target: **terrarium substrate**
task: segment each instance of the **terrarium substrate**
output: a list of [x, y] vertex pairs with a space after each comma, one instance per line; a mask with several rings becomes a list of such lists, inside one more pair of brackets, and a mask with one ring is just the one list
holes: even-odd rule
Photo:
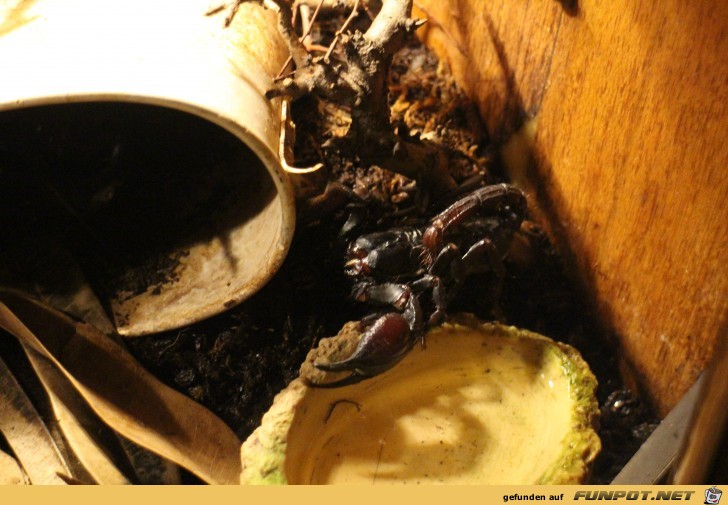
[[[295, 104], [294, 115], [298, 130], [296, 160], [300, 167], [323, 160], [331, 178], [350, 188], [355, 196], [348, 205], [310, 221], [300, 221], [292, 247], [282, 269], [264, 289], [242, 305], [215, 318], [174, 332], [126, 341], [134, 354], [164, 381], [217, 412], [244, 440], [259, 424], [275, 395], [296, 377], [307, 352], [322, 338], [335, 335], [346, 321], [359, 319], [373, 310], [348, 298], [352, 283], [344, 274], [346, 244], [359, 234], [405, 224], [419, 224], [440, 207], [412, 181], [376, 168], [357, 165], [356, 153], [335, 153], [320, 147], [339, 128], [346, 128], [346, 114], [328, 104], [306, 97]], [[621, 383], [616, 356], [572, 280], [565, 274], [560, 258], [536, 223], [531, 223], [519, 257], [506, 261], [508, 273], [498, 307], [489, 306], [487, 289], [478, 283], [469, 283], [451, 311], [473, 313], [484, 321], [496, 320], [540, 333], [578, 348], [599, 380], [598, 397], [602, 412], [600, 431], [603, 449], [594, 466], [590, 483], [608, 483], [646, 438], [658, 422], [651, 410]], [[506, 178], [499, 168], [497, 153], [489, 142], [473, 104], [463, 97], [446, 71], [424, 47], [414, 42], [396, 57], [390, 83], [393, 117], [406, 123], [412, 133], [438, 139], [452, 155], [452, 174], [459, 183], [475, 178], [494, 183]], [[350, 233], [343, 233], [354, 221], [356, 225]]]
[[[258, 425], [277, 393], [296, 377], [308, 351], [322, 338], [335, 335], [347, 321], [359, 320], [373, 309], [350, 300], [352, 280], [343, 273], [347, 243], [362, 233], [405, 225], [421, 225], [457, 195], [436, 196], [404, 177], [359, 164], [355, 152], [339, 152], [322, 147], [327, 140], [347, 127], [347, 112], [309, 97], [294, 103], [294, 119], [297, 125], [296, 165], [301, 166], [324, 161], [326, 177], [351, 190], [350, 201], [324, 213], [314, 206], [303, 207], [290, 252], [280, 271], [258, 294], [228, 312], [183, 329], [125, 341], [132, 353], [162, 381], [194, 399], [219, 416], [244, 440]], [[560, 258], [536, 223], [527, 223], [506, 263], [507, 274], [499, 302], [493, 306], [487, 277], [467, 284], [450, 311], [473, 313], [482, 321], [497, 321], [540, 333], [578, 348], [600, 382], [597, 394], [602, 413], [599, 434], [604, 447], [594, 466], [590, 483], [608, 483], [652, 431], [658, 420], [636, 396], [624, 388], [617, 367], [617, 358], [573, 281], [565, 273]], [[448, 74], [424, 47], [414, 41], [397, 55], [391, 72], [390, 89], [394, 122], [406, 125], [408, 132], [442, 144], [451, 159], [450, 168], [454, 180], [467, 186], [504, 181], [495, 147], [490, 144], [473, 104], [463, 97]], [[104, 203], [105, 193], [98, 191], [116, 183], [112, 176], [123, 172], [123, 166], [114, 166], [102, 181], [88, 178], [76, 188], [63, 188], [67, 193], [86, 196], [90, 206]], [[187, 148], [201, 154], [195, 158], [204, 163], [210, 139], [187, 140]], [[53, 217], [73, 231], [67, 238], [73, 242], [79, 229], [72, 213], [64, 212]], [[33, 163], [50, 163], [57, 151], [37, 155]], [[105, 139], [98, 147], [111, 156], [115, 139]], [[151, 273], [165, 277], [172, 271], [167, 264]], [[28, 215], [34, 220], [31, 194], [20, 203], [31, 206]], [[89, 158], [98, 157], [90, 144], [87, 148]], [[137, 209], [139, 220], [147, 220], [143, 209]], [[55, 148], [65, 139], [53, 138]], [[3, 346], [4, 355], [15, 352]], [[163, 156], [155, 160], [164, 166]], [[54, 213], [44, 206], [42, 213]], [[58, 189], [50, 185], [45, 192]]]

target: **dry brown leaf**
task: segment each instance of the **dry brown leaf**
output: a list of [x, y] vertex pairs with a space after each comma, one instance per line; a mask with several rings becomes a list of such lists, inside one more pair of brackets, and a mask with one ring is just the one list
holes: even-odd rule
[[26, 478], [21, 468], [15, 458], [0, 450], [0, 485], [21, 485], [26, 484]]
[[87, 404], [83, 401], [60, 371], [45, 358], [41, 356], [35, 351], [24, 345], [25, 350], [29, 360], [48, 396], [58, 428], [62, 431], [65, 440], [67, 444], [91, 478], [98, 484], [106, 484], [115, 485], [131, 483], [117, 467], [97, 440], [100, 434], [110, 430], [91, 412]]
[[0, 431], [17, 458], [19, 463], [32, 484], [54, 484], [61, 485], [65, 483], [59, 475], [70, 475], [70, 472], [56, 444], [30, 400], [3, 361], [0, 359]]
[[126, 350], [89, 324], [76, 322], [58, 311], [46, 307], [16, 292], [0, 290], [0, 326], [49, 359], [59, 368], [102, 420], [122, 435], [191, 471], [207, 482], [215, 484], [233, 484], [239, 481], [240, 466], [239, 453], [240, 442], [234, 433], [218, 418], [205, 408], [161, 383], [136, 362]]

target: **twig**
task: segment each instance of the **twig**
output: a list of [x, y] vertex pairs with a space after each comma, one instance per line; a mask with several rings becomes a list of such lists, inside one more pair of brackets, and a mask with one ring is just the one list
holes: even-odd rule
[[307, 44], [307, 49], [308, 47], [309, 51], [326, 52], [328, 48], [325, 46], [318, 44]]
[[229, 27], [240, 6], [245, 0], [235, 0], [232, 5], [229, 12], [224, 21], [224, 27]]
[[[287, 78], [292, 77], [295, 75], [295, 70], [293, 70], [286, 74], [280, 74], [275, 77], [273, 81], [278, 82]], [[285, 68], [285, 67], [281, 70], [282, 72]]]
[[220, 12], [227, 7], [225, 3], [214, 6], [212, 6], [205, 12], [205, 16], [211, 16], [216, 14]]
[[312, 25], [311, 16], [311, 9], [309, 5], [301, 4], [299, 0], [295, 0], [293, 12], [294, 16], [294, 25], [296, 21], [296, 17], [297, 13], [300, 13], [302, 30], [303, 34], [301, 37], [302, 42], [307, 46], [310, 39], [310, 35], [306, 33], [308, 29]]
[[329, 47], [327, 52], [324, 57], [324, 62], [329, 63], [331, 54], [333, 51], [340, 37], [348, 27], [351, 22], [358, 13], [358, 9], [360, 0], [355, 0], [353, 8], [350, 14], [345, 22], [342, 26], [336, 33], [334, 39]]
[[[303, 33], [300, 40], [303, 41], [309, 36], [313, 25], [319, 13], [324, 2], [324, 0], [320, 0], [313, 14], [307, 23], [302, 16]], [[290, 55], [277, 75], [274, 79], [274, 83], [294, 74], [295, 70], [286, 76], [282, 76], [283, 72], [286, 70], [293, 60], [293, 57]]]
[[176, 337], [174, 341], [163, 348], [158, 354], [160, 357], [169, 350], [176, 346], [184, 330], [182, 330], [178, 332]]
[[[448, 172], [448, 156], [435, 144], [400, 138], [395, 134], [390, 118], [386, 80], [387, 73], [374, 70], [389, 68], [394, 54], [404, 45], [408, 38], [425, 20], [411, 20], [413, 0], [382, 0], [381, 8], [369, 27], [363, 34], [350, 27], [365, 3], [361, 0], [350, 0], [353, 7], [323, 57], [315, 57], [298, 36], [293, 27], [291, 5], [285, 0], [266, 0], [266, 5], [275, 4], [278, 8], [278, 28], [291, 53], [296, 73], [281, 79], [286, 70], [282, 71], [273, 87], [265, 93], [268, 98], [286, 96], [293, 100], [307, 94], [312, 94], [343, 107], [351, 107], [351, 121], [345, 136], [335, 138], [329, 147], [338, 141], [354, 143], [357, 147], [360, 159], [365, 163], [383, 168], [423, 182], [439, 194], [457, 185]], [[331, 61], [335, 49], [345, 45], [340, 65]], [[328, 5], [326, 1], [318, 0], [317, 5]], [[299, 0], [310, 4], [314, 0]], [[346, 36], [353, 31], [354, 35]]]

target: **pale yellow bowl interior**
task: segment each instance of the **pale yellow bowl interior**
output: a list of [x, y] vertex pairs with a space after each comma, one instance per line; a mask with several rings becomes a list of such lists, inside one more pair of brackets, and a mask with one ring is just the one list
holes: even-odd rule
[[573, 397], [563, 363], [563, 356], [556, 346], [546, 340], [500, 336], [483, 337], [481, 331], [461, 329], [455, 339], [452, 330], [433, 331], [428, 337], [426, 351], [417, 347], [404, 361], [385, 374], [356, 385], [335, 389], [309, 389], [298, 406], [288, 435], [285, 471], [287, 481], [292, 484], [379, 483], [519, 484], [536, 483], [562, 456], [572, 428]]

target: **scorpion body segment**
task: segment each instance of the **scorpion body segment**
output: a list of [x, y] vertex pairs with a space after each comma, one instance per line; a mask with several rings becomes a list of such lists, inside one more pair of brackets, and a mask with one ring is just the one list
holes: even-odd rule
[[412, 244], [419, 242], [423, 232], [416, 228], [399, 228], [392, 230], [368, 234], [358, 238], [349, 247], [347, 254], [350, 258], [346, 265], [348, 274], [353, 276], [362, 275], [369, 276], [373, 275], [395, 277], [403, 272], [416, 272], [419, 268], [421, 248], [412, 247]]

